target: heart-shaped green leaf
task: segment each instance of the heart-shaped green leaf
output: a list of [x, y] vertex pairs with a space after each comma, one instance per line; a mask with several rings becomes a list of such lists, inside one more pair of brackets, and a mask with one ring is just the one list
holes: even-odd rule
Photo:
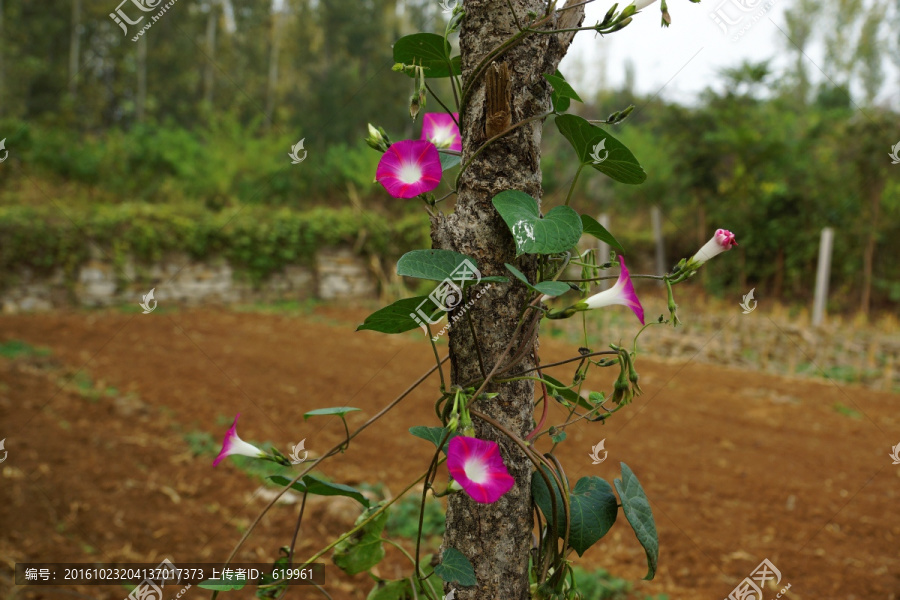
[[536, 200], [526, 193], [516, 190], [507, 190], [494, 196], [492, 203], [511, 231], [516, 246], [517, 256], [527, 253], [534, 254], [553, 254], [568, 251], [576, 245], [582, 235], [582, 225], [578, 214], [568, 206], [556, 206], [542, 217]]
[[417, 296], [397, 301], [383, 308], [368, 316], [363, 323], [357, 327], [357, 331], [370, 330], [390, 334], [402, 333], [420, 327], [421, 315], [418, 322], [414, 316], [419, 309], [432, 320], [436, 321], [443, 317], [444, 311], [438, 312], [436, 305], [426, 296]]
[[603, 129], [590, 123], [577, 115], [566, 114], [556, 117], [556, 126], [573, 147], [582, 165], [589, 165], [617, 181], [628, 184], [639, 184], [645, 181], [647, 176], [640, 164], [628, 148]]
[[[387, 521], [389, 514], [386, 510], [376, 516], [359, 530], [336, 545], [333, 557], [333, 562], [348, 574], [353, 575], [368, 570], [379, 562], [385, 555], [381, 534]], [[380, 504], [374, 504], [367, 509], [356, 519], [355, 526], [361, 524], [380, 508]]]
[[648, 563], [648, 572], [644, 579], [649, 580], [654, 579], [658, 561], [659, 545], [657, 531], [649, 502], [640, 483], [630, 468], [625, 463], [621, 463], [622, 479], [616, 479], [614, 482], [622, 503], [624, 513], [639, 541], [645, 550]]
[[530, 289], [545, 295], [553, 297], [559, 296], [571, 290], [568, 284], [561, 282], [551, 281], [541, 282], [533, 285], [528, 282], [524, 274], [509, 263], [504, 264], [510, 272]]
[[439, 152], [439, 157], [442, 169], [443, 172], [454, 167], [460, 164], [461, 160], [461, 155], [457, 154], [450, 154], [442, 152]]
[[456, 282], [465, 281], [475, 282], [481, 274], [477, 270], [477, 264], [474, 259], [463, 254], [449, 250], [438, 249], [430, 250], [414, 250], [406, 253], [399, 260], [397, 266], [398, 275], [438, 281], [449, 279]]
[[[583, 228], [583, 232], [592, 236], [604, 242], [621, 254], [625, 254], [625, 250], [612, 234], [601, 224], [590, 216], [582, 214], [581, 217]], [[605, 261], [605, 257], [601, 257], [601, 261]]]
[[424, 71], [426, 78], [440, 78], [450, 76], [451, 72], [455, 75], [461, 75], [461, 64], [459, 56], [450, 58], [450, 46], [441, 35], [430, 33], [419, 33], [401, 37], [393, 46], [393, 54], [394, 62], [425, 67]]
[[[448, 430], [444, 427], [413, 426], [408, 431], [415, 436], [428, 441], [435, 445], [436, 448], [446, 434]], [[441, 449], [446, 455], [448, 446], [449, 440], [461, 434], [455, 432], [450, 434]]]
[[[416, 580], [417, 591], [417, 595], [412, 592], [413, 585], [410, 578], [390, 581], [383, 580], [379, 580], [366, 598], [366, 600], [410, 600], [413, 598], [440, 597], [441, 593], [438, 588], [439, 581], [431, 579], [422, 581]], [[431, 590], [432, 594], [430, 597], [426, 592], [426, 585]], [[423, 559], [423, 564], [426, 564]]]
[[[360, 492], [355, 488], [341, 484], [325, 481], [311, 474], [307, 474], [300, 480], [291, 485], [291, 488], [299, 492], [322, 496], [342, 496], [351, 498], [357, 500], [365, 507], [369, 507], [370, 503], [368, 499]], [[278, 485], [284, 486], [290, 483], [291, 479], [281, 476], [275, 475], [268, 478]]]
[[[602, 478], [594, 476], [580, 478], [570, 496], [570, 509], [571, 521], [569, 535], [569, 544], [580, 556], [607, 533], [614, 523], [617, 515], [617, 500], [611, 486]], [[535, 471], [532, 476], [532, 494], [535, 501], [548, 521], [553, 518], [552, 503], [549, 490], [541, 474]], [[556, 499], [557, 513], [556, 517], [557, 530], [561, 538], [565, 535], [565, 514], [562, 495], [549, 470], [542, 466], [541, 468], [551, 481]]]
[[551, 99], [554, 111], [561, 113], [565, 112], [570, 107], [570, 98], [582, 103], [582, 100], [571, 86], [565, 79], [558, 69], [554, 75], [543, 74], [544, 78], [551, 84], [553, 91]]
[[446, 582], [452, 582], [457, 583], [462, 586], [473, 586], [477, 582], [474, 568], [469, 560], [461, 552], [451, 547], [444, 549], [441, 563], [434, 568], [434, 572], [442, 579]]

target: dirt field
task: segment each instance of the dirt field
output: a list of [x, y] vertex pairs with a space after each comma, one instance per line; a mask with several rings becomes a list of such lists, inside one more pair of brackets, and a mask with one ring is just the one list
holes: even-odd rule
[[[245, 440], [274, 442], [284, 452], [302, 438], [314, 455], [340, 441], [344, 430], [336, 417], [303, 421], [303, 412], [323, 406], [348, 405], [363, 409], [348, 416], [351, 428], [361, 424], [434, 363], [427, 346], [417, 335], [388, 336], [352, 330], [368, 311], [323, 311], [297, 316], [203, 309], [140, 315], [112, 311], [0, 317], [0, 343], [15, 339], [50, 349], [50, 355], [0, 358], [0, 439], [6, 438], [7, 460], [0, 465], [0, 598], [124, 598], [122, 587], [26, 588], [11, 585], [15, 562], [156, 562], [168, 556], [176, 563], [223, 561], [266, 502], [254, 494], [260, 486], [228, 460], [213, 470], [210, 455], [195, 456], [184, 437], [193, 432], [209, 432], [219, 441], [235, 413], [242, 413], [239, 431]], [[651, 500], [660, 538], [659, 570], [654, 582], [639, 581], [647, 570], [643, 552], [622, 515], [612, 531], [578, 562], [585, 567], [602, 567], [635, 583], [636, 597], [666, 593], [672, 599], [722, 599], [766, 557], [779, 568], [792, 599], [900, 599], [900, 465], [891, 465], [890, 448], [900, 441], [899, 396], [850, 385], [789, 379], [689, 361], [638, 361], [644, 395], [604, 425], [584, 423], [557, 449], [571, 479], [594, 473], [612, 482], [623, 460], [636, 472]], [[406, 432], [414, 424], [434, 425], [435, 378], [405, 400], [389, 419], [363, 433], [344, 456], [329, 461], [322, 470], [336, 481], [352, 485], [376, 479], [394, 492], [424, 471], [429, 446]], [[356, 515], [346, 504], [314, 501], [308, 507], [296, 554], [306, 558], [349, 527]], [[278, 505], [264, 518], [238, 556], [243, 561], [269, 562], [291, 538], [298, 506]], [[336, 600], [363, 599], [372, 584], [368, 576], [345, 577], [329, 563], [327, 589]], [[378, 572], [386, 579], [406, 575], [410, 566], [391, 547]], [[573, 355], [573, 347], [545, 339], [540, 353], [545, 364]], [[605, 437], [609, 458], [599, 466], [590, 464], [590, 447]], [[296, 589], [288, 597], [325, 598], [310, 589]], [[834, 410], [837, 404], [859, 411], [856, 417]], [[208, 597], [208, 593], [193, 588], [183, 598]], [[82, 385], [59, 386], [77, 373]], [[236, 592], [220, 598], [250, 598], [250, 593]], [[767, 600], [775, 598], [779, 588], [767, 590]]]

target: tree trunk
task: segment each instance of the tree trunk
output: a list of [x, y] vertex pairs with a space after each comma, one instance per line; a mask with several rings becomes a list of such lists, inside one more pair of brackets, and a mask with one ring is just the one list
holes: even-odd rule
[[137, 44], [137, 79], [136, 114], [136, 118], [138, 122], [143, 122], [145, 118], [145, 114], [147, 90], [147, 35], [139, 36]]
[[204, 77], [204, 103], [210, 108], [213, 101], [213, 96], [215, 69], [215, 57], [216, 31], [218, 18], [217, 9], [217, 3], [210, 0], [209, 5], [209, 12], [206, 31], [206, 45], [207, 59]]
[[278, 80], [278, 65], [280, 50], [280, 34], [281, 32], [280, 21], [283, 16], [280, 11], [272, 10], [271, 42], [268, 73], [265, 119], [266, 128], [271, 128], [275, 106], [275, 97], [277, 92]]
[[0, 117], [4, 117], [4, 112], [3, 107], [6, 106], [5, 98], [6, 94], [5, 81], [5, 66], [3, 58], [5, 50], [5, 37], [3, 19], [4, 21], [4, 4], [3, 0], [0, 0]]
[[784, 246], [779, 246], [776, 255], [774, 279], [772, 296], [778, 300], [782, 299], [783, 288], [785, 269], [785, 262], [786, 258], [785, 253]]
[[69, 71], [69, 80], [68, 85], [70, 94], [74, 97], [77, 92], [77, 83], [76, 78], [80, 68], [80, 45], [82, 4], [82, 0], [73, 0], [72, 5], [72, 18], [70, 36]]
[[[443, 548], [453, 547], [463, 553], [475, 566], [477, 585], [471, 588], [448, 586], [445, 592], [455, 588], [457, 600], [522, 600], [529, 598], [528, 563], [532, 540], [530, 480], [532, 465], [519, 448], [488, 424], [474, 418], [478, 438], [498, 441], [504, 461], [517, 484], [495, 504], [480, 505], [461, 493], [450, 497]], [[483, 275], [509, 275], [503, 263], [514, 263], [533, 281], [536, 271], [536, 260], [528, 255], [517, 260], [511, 233], [490, 202], [496, 193], [510, 189], [521, 190], [541, 201], [540, 145], [543, 123], [539, 119], [518, 128], [483, 151], [468, 167], [461, 177], [455, 211], [449, 215], [438, 214], [432, 221], [433, 247], [455, 250], [475, 258]], [[531, 35], [496, 60], [496, 64], [478, 77], [460, 118], [464, 165], [487, 138], [509, 125], [549, 110], [550, 89], [541, 74], [553, 72], [575, 34]], [[487, 373], [496, 364], [512, 338], [522, 310], [531, 293], [511, 276], [512, 284], [496, 284], [468, 310]], [[506, 0], [466, 0], [460, 39], [463, 82], [468, 80], [483, 56], [519, 31]], [[496, 399], [475, 401], [473, 408], [495, 419], [522, 438], [533, 428], [533, 381], [489, 385], [487, 391], [501, 393]], [[450, 332], [451, 382], [459, 384], [483, 378], [472, 334], [464, 318]], [[544, 0], [511, 0], [520, 23], [526, 23], [529, 10], [543, 17], [545, 6]], [[547, 28], [576, 27], [583, 18], [583, 5], [557, 14]], [[532, 347], [516, 371], [536, 365]], [[518, 339], [515, 348], [526, 340]], [[485, 91], [489, 79], [491, 91]]]
[[871, 290], [873, 270], [873, 264], [879, 226], [879, 221], [881, 197], [884, 186], [884, 180], [879, 180], [867, 186], [871, 204], [870, 225], [863, 258], [862, 291], [860, 309], [863, 314], [868, 316], [870, 309]]

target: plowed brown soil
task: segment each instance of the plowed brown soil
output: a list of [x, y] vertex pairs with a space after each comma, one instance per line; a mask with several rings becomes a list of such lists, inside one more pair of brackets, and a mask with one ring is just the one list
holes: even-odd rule
[[[116, 586], [28, 588], [11, 584], [15, 562], [157, 562], [168, 555], [175, 563], [222, 561], [267, 502], [254, 494], [260, 486], [228, 461], [213, 469], [209, 455], [195, 456], [184, 438], [185, 432], [208, 432], [220, 439], [234, 413], [242, 413], [239, 431], [245, 440], [271, 440], [284, 451], [303, 438], [314, 455], [340, 441], [344, 430], [337, 418], [303, 420], [303, 412], [323, 406], [350, 405], [363, 409], [347, 416], [352, 429], [374, 414], [434, 363], [420, 335], [386, 336], [352, 330], [367, 311], [320, 311], [311, 315], [291, 316], [204, 309], [131, 315], [112, 311], [0, 317], [0, 343], [15, 339], [52, 350], [48, 357], [0, 358], [0, 439], [6, 438], [7, 460], [0, 465], [0, 598], [124, 598], [128, 591]], [[613, 482], [622, 460], [635, 470], [651, 500], [660, 539], [660, 567], [654, 582], [639, 582], [647, 569], [642, 550], [622, 516], [609, 534], [577, 562], [586, 567], [602, 567], [635, 583], [636, 596], [666, 593], [672, 599], [723, 599], [765, 557], [775, 564], [791, 587], [786, 599], [897, 599], [900, 595], [900, 465], [891, 465], [890, 447], [900, 442], [899, 396], [842, 384], [794, 380], [681, 360], [665, 362], [638, 359], [644, 394], [604, 425], [580, 422], [557, 451], [572, 480], [592, 473]], [[433, 408], [437, 378], [433, 377], [379, 424], [363, 432], [345, 455], [327, 462], [323, 471], [334, 480], [352, 485], [382, 481], [393, 493], [425, 470], [429, 445], [406, 432], [414, 424], [436, 425]], [[317, 501], [308, 505], [296, 555], [306, 558], [349, 527], [356, 515], [346, 503]], [[277, 505], [262, 521], [238, 556], [243, 561], [268, 562], [292, 536], [298, 505]], [[329, 563], [326, 588], [336, 600], [364, 599], [372, 584], [368, 576], [345, 577]], [[403, 577], [411, 569], [391, 547], [378, 572], [384, 578]], [[115, 393], [90, 396], [63, 382], [82, 370], [99, 390], [114, 386]], [[574, 355], [574, 348], [546, 339], [540, 352], [545, 363]], [[592, 466], [590, 447], [604, 438], [609, 459]], [[287, 598], [324, 598], [310, 588], [295, 588]], [[209, 597], [207, 592], [192, 588], [183, 598]], [[857, 418], [835, 410], [835, 404], [854, 408]], [[219, 597], [251, 598], [250, 592], [233, 592]], [[767, 600], [776, 596], [779, 588], [766, 590]]]

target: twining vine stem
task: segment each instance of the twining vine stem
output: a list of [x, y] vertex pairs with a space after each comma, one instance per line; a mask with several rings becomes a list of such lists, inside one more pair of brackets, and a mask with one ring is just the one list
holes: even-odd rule
[[[339, 453], [340, 449], [351, 440], [393, 408], [421, 384], [450, 357], [447, 355], [422, 375], [403, 392], [375, 415], [365, 422], [346, 439], [333, 446], [329, 451], [314, 461], [304, 470], [300, 473], [275, 495], [269, 503], [254, 520], [225, 561], [223, 568], [228, 566], [264, 516], [275, 505], [279, 498], [304, 476], [326, 459]], [[215, 590], [211, 596], [211, 600], [215, 600], [219, 592]]]

